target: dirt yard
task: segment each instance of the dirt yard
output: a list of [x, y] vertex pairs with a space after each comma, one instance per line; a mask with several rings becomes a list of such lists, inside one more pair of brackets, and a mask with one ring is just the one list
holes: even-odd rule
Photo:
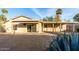
[[32, 34], [14, 34], [16, 35], [12, 34], [0, 34], [0, 51], [46, 51], [46, 50], [48, 47], [50, 43], [53, 39], [54, 38], [54, 34], [41, 34], [43, 35], [39, 34], [34, 34], [30, 33]]

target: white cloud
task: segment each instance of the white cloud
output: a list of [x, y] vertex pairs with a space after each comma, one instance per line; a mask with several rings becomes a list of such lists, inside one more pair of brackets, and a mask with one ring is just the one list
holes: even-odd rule
[[40, 13], [36, 8], [33, 8], [32, 11], [36, 13], [39, 17], [43, 18], [43, 17]]

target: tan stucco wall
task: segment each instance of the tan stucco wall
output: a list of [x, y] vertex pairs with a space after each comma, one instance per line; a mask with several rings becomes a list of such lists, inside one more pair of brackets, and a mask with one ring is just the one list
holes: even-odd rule
[[38, 33], [42, 33], [43, 32], [42, 29], [42, 23], [39, 22], [36, 26], [36, 30]]
[[39, 32], [39, 28], [38, 30], [39, 27], [39, 24], [36, 24], [36, 32]]
[[27, 31], [27, 27], [25, 28], [17, 28], [17, 30], [15, 30], [15, 32], [20, 33], [26, 33]]
[[49, 27], [47, 28], [43, 28], [43, 32], [44, 31], [52, 32], [53, 30], [52, 26], [51, 28]]
[[12, 33], [13, 31], [12, 22], [10, 21], [8, 22], [6, 22], [5, 25], [5, 29], [7, 33]]

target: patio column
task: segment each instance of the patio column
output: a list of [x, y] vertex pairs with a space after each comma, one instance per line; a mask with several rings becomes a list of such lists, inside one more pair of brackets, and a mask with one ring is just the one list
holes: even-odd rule
[[41, 33], [42, 33], [42, 25], [39, 21], [38, 26], [38, 32]]
[[75, 24], [73, 22], [73, 32], [75, 32]]
[[54, 24], [52, 25], [53, 27], [53, 33], [54, 31]]
[[61, 28], [62, 26], [60, 22], [60, 24], [60, 31], [61, 33]]
[[56, 32], [56, 22], [54, 25], [54, 32]]
[[27, 31], [27, 23], [26, 25], [26, 33]]

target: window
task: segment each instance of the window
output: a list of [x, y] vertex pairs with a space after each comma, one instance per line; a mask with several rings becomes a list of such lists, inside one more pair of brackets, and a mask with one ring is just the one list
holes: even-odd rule
[[26, 27], [26, 24], [24, 22], [23, 26]]
[[17, 30], [17, 25], [13, 25], [13, 30]]

